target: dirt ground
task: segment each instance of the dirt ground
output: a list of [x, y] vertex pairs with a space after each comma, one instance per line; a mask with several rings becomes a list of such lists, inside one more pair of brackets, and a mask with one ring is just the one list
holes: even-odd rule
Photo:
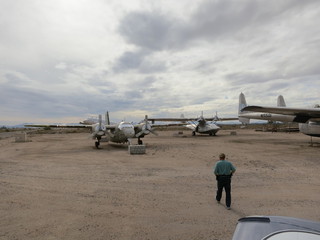
[[[176, 130], [159, 132], [159, 136], [149, 135], [144, 138], [147, 150], [145, 155], [129, 155], [126, 145], [102, 143], [100, 149], [94, 149], [94, 141], [90, 139], [88, 133], [34, 134], [28, 136], [30, 142], [16, 143], [13, 137], [0, 139], [0, 217], [0, 239], [66, 240], [127, 239], [137, 240], [146, 239], [156, 240], [171, 239], [208, 239], [231, 240], [238, 218], [253, 215], [276, 215], [303, 218], [320, 222], [320, 177], [319, 173], [320, 155], [320, 146], [310, 146], [310, 137], [297, 133], [274, 133], [240, 129], [233, 136], [229, 130], [222, 130], [214, 137], [204, 135], [192, 137], [189, 131], [178, 134]], [[215, 200], [216, 182], [212, 170], [220, 152], [226, 153], [228, 159], [236, 166], [237, 170], [232, 180], [232, 210], [225, 209], [225, 193], [221, 204], [217, 204]]]

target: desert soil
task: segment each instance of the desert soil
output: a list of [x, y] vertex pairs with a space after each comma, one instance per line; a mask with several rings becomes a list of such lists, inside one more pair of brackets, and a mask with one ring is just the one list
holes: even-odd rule
[[[94, 141], [90, 139], [88, 133], [32, 134], [27, 136], [30, 142], [16, 143], [14, 136], [0, 139], [0, 239], [67, 240], [128, 239], [133, 240], [150, 239], [154, 240], [173, 239], [212, 239], [231, 240], [238, 218], [253, 215], [276, 215], [303, 218], [320, 222], [320, 149], [319, 145], [310, 146], [310, 137], [297, 133], [274, 133], [240, 129], [233, 136], [229, 130], [222, 130], [214, 137], [204, 135], [192, 137], [190, 132], [165, 131], [159, 132], [159, 136], [148, 135], [143, 139], [147, 149], [145, 155], [129, 155], [126, 145], [102, 143], [100, 149], [94, 149]], [[225, 193], [221, 204], [217, 204], [215, 200], [216, 182], [212, 170], [220, 152], [226, 153], [227, 159], [235, 165], [237, 170], [232, 180], [232, 210], [225, 209]]]

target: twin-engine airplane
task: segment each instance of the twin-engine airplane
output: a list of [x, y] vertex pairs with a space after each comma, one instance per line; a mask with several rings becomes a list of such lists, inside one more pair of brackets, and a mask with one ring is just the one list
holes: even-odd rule
[[238, 118], [218, 118], [217, 116], [210, 118], [204, 118], [202, 113], [201, 117], [195, 118], [184, 118], [183, 115], [179, 118], [151, 118], [147, 119], [153, 123], [156, 121], [169, 122], [182, 122], [182, 123], [178, 125], [182, 125], [192, 130], [192, 135], [195, 136], [197, 132], [198, 133], [203, 134], [209, 134], [210, 136], [215, 135], [220, 129], [220, 128], [216, 123], [216, 121], [223, 121], [238, 120]]
[[151, 125], [148, 121], [147, 116], [145, 116], [145, 119], [141, 122], [137, 124], [133, 124], [129, 122], [125, 122], [123, 121], [119, 123], [115, 124], [110, 124], [109, 115], [106, 111], [105, 120], [106, 124], [102, 124], [102, 117], [103, 116], [99, 115], [98, 123], [93, 124], [89, 125], [24, 125], [27, 127], [46, 127], [69, 128], [92, 128], [92, 138], [97, 141], [95, 143], [96, 148], [99, 148], [101, 142], [127, 143], [127, 142], [131, 143], [132, 139], [137, 138], [139, 145], [143, 144], [141, 138], [150, 133], [157, 135], [157, 133], [153, 130]]
[[[243, 94], [241, 93], [239, 97], [239, 121], [244, 122], [246, 121], [245, 118], [250, 119], [260, 119], [276, 121], [291, 122], [295, 122], [299, 123], [299, 128], [300, 132], [307, 135], [316, 137], [320, 137], [320, 107], [318, 104], [313, 108], [292, 108], [286, 107], [284, 102], [276, 107], [251, 106], [245, 106], [246, 104], [245, 99]], [[260, 114], [261, 119], [253, 116], [249, 114]]]
[[117, 124], [110, 124], [109, 115], [107, 111], [106, 116], [106, 125], [102, 124], [102, 118], [99, 114], [99, 122], [92, 125], [92, 138], [97, 140], [94, 145], [98, 148], [100, 144], [100, 141], [109, 141], [117, 143], [124, 143], [129, 142], [130, 145], [132, 139], [138, 138], [138, 144], [141, 145], [143, 144], [142, 138], [150, 133], [157, 135], [157, 133], [153, 130], [151, 125], [148, 120], [147, 115], [143, 121], [135, 125], [129, 122], [125, 122], [123, 121]]

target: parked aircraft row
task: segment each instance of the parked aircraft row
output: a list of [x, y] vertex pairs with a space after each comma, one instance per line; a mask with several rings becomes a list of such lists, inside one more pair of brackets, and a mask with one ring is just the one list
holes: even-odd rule
[[102, 115], [99, 115], [98, 122], [93, 124], [85, 125], [86, 124], [80, 125], [24, 125], [27, 127], [45, 127], [76, 128], [91, 128], [92, 134], [92, 139], [96, 140], [95, 143], [96, 148], [99, 148], [100, 142], [104, 142], [125, 143], [127, 142], [132, 143], [133, 139], [137, 139], [139, 145], [143, 144], [141, 138], [150, 133], [157, 135], [157, 134], [152, 127], [146, 116], [144, 120], [138, 124], [134, 124], [129, 122], [122, 121], [116, 124], [111, 124], [110, 121], [108, 112], [106, 112], [105, 119], [105, 125], [102, 120]]
[[[92, 138], [95, 139], [95, 146], [99, 149], [100, 142], [131, 143], [133, 139], [137, 139], [138, 144], [143, 144], [141, 138], [151, 133], [157, 135], [153, 127], [162, 126], [170, 126], [175, 125], [184, 126], [192, 130], [192, 135], [196, 135], [196, 133], [214, 135], [218, 132], [220, 128], [216, 122], [221, 121], [239, 120], [241, 123], [246, 124], [250, 123], [250, 119], [257, 119], [270, 121], [293, 122], [299, 123], [299, 130], [303, 133], [312, 136], [320, 137], [320, 108], [287, 108], [283, 96], [278, 96], [276, 107], [248, 106], [244, 95], [242, 92], [239, 96], [239, 103], [238, 118], [218, 118], [217, 116], [210, 118], [205, 118], [202, 113], [200, 117], [192, 118], [186, 118], [182, 116], [179, 118], [148, 118], [146, 115], [144, 120], [137, 124], [123, 121], [115, 124], [110, 124], [109, 113], [106, 111], [105, 121], [102, 120], [102, 116], [100, 114], [98, 120], [94, 119], [89, 119], [93, 122], [81, 122], [82, 125], [24, 125], [27, 127], [56, 127], [91, 128], [92, 132]], [[169, 124], [155, 125], [154, 122], [179, 122], [181, 123]]]

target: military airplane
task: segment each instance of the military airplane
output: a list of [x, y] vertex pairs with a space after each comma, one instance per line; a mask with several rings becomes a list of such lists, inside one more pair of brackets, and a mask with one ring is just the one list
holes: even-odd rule
[[[300, 132], [307, 135], [316, 137], [320, 137], [320, 106], [315, 104], [314, 108], [294, 108], [283, 106], [272, 107], [254, 106], [246, 106], [240, 110], [242, 113], [251, 112], [269, 115], [269, 119], [276, 120], [276, 121], [295, 122], [299, 123], [299, 128]], [[242, 118], [245, 115], [240, 114]], [[239, 98], [241, 98], [241, 93]], [[253, 117], [251, 118], [258, 119]], [[240, 115], [239, 118], [240, 120]], [[262, 118], [257, 118], [260, 119]]]
[[92, 139], [96, 140], [95, 145], [96, 148], [99, 148], [101, 142], [127, 143], [131, 144], [133, 139], [137, 138], [139, 145], [143, 144], [142, 138], [150, 133], [157, 134], [152, 127], [147, 118], [147, 115], [141, 123], [135, 124], [128, 122], [122, 121], [116, 124], [110, 124], [109, 115], [106, 111], [105, 120], [105, 124], [103, 124], [101, 115], [99, 115], [98, 122], [94, 124], [88, 125], [24, 125], [27, 127], [48, 127], [71, 128], [92, 128]]
[[138, 144], [141, 145], [143, 144], [142, 138], [150, 133], [157, 135], [157, 134], [152, 127], [148, 120], [147, 114], [143, 121], [139, 123], [134, 125], [133, 123], [122, 121], [116, 124], [110, 124], [109, 115], [107, 111], [106, 116], [106, 123], [104, 126], [102, 123], [102, 118], [99, 114], [99, 122], [92, 125], [92, 138], [97, 140], [94, 145], [98, 148], [100, 144], [100, 141], [109, 141], [117, 143], [124, 143], [129, 142], [131, 145], [131, 140], [138, 137]]
[[[250, 123], [250, 119], [265, 120], [269, 122], [279, 121], [282, 122], [292, 122], [294, 117], [290, 116], [281, 114], [272, 114], [264, 112], [259, 112], [247, 111], [243, 109], [248, 106], [245, 97], [244, 93], [240, 93], [239, 98], [239, 104], [238, 113], [239, 121], [244, 124], [248, 124]], [[280, 107], [286, 107], [286, 105], [284, 99], [282, 95], [279, 95], [277, 99], [277, 106]]]
[[204, 118], [202, 113], [200, 117], [194, 118], [185, 118], [183, 115], [179, 118], [149, 118], [147, 119], [153, 123], [157, 121], [168, 122], [180, 122], [182, 123], [178, 125], [182, 125], [192, 130], [192, 135], [195, 136], [197, 132], [198, 133], [203, 134], [209, 134], [210, 136], [214, 135], [218, 132], [220, 128], [216, 123], [218, 121], [223, 121], [238, 120], [238, 118], [218, 118], [217, 115], [215, 117], [209, 118]]

